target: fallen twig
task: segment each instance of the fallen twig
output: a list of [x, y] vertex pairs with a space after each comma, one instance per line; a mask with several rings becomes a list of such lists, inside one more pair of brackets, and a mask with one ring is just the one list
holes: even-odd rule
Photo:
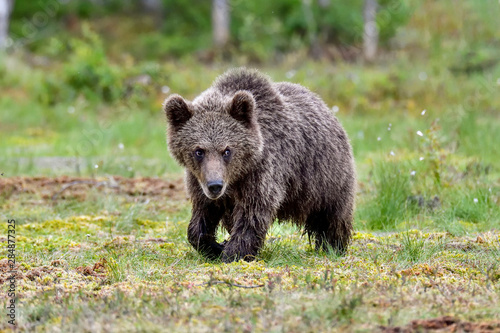
[[249, 289], [264, 287], [265, 286], [264, 284], [258, 285], [245, 286], [245, 285], [236, 284], [226, 281], [214, 280], [216, 281], [209, 281], [198, 285], [196, 286], [201, 286], [205, 285], [210, 286], [218, 284], [225, 284], [229, 286], [234, 287]]

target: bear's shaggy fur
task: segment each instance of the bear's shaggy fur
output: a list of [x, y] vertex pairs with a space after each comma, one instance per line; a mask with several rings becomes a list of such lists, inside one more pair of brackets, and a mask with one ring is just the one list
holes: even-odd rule
[[[355, 171], [351, 147], [347, 136], [340, 123], [318, 96], [300, 85], [285, 82], [275, 83], [255, 70], [236, 69], [229, 71], [216, 79], [212, 87], [190, 102], [177, 95], [169, 96], [164, 105], [168, 123], [168, 146], [175, 159], [186, 168], [186, 184], [192, 203], [192, 216], [188, 230], [188, 239], [194, 248], [211, 258], [221, 257], [224, 262], [243, 259], [252, 261], [262, 247], [269, 227], [277, 219], [281, 221], [291, 221], [301, 226], [308, 235], [314, 237], [317, 250], [327, 250], [330, 246], [336, 251], [343, 254], [351, 239], [355, 191]], [[216, 242], [216, 230], [220, 223], [230, 233], [230, 239], [221, 244]]]

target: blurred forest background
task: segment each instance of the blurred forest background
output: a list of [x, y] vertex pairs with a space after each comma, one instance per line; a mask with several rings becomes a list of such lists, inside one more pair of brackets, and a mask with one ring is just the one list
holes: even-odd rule
[[[468, 1], [382, 0], [358, 0], [349, 2], [334, 0], [284, 0], [272, 2], [267, 1], [217, 0], [211, 1], [151, 0], [124, 1], [110, 0], [54, 0], [33, 2], [9, 0], [1, 0], [0, 5], [0, 44], [5, 51], [3, 56], [15, 55], [16, 60], [3, 59], [2, 80], [5, 86], [14, 86], [21, 78], [21, 71], [11, 70], [12, 61], [22, 62], [24, 66], [31, 66], [35, 74], [49, 67], [63, 69], [56, 76], [45, 73], [43, 85], [34, 95], [45, 103], [52, 104], [77, 98], [82, 94], [86, 97], [100, 97], [108, 102], [130, 97], [137, 85], [166, 84], [173, 71], [164, 69], [165, 64], [179, 63], [178, 67], [191, 63], [210, 66], [226, 67], [240, 65], [275, 68], [276, 64], [292, 80], [299, 68], [312, 60], [321, 63], [326, 72], [346, 64], [373, 65], [368, 70], [379, 67], [407, 68], [384, 78], [374, 78], [383, 95], [370, 100], [376, 102], [387, 96], [395, 100], [418, 96], [414, 93], [401, 93], [401, 82], [408, 78], [415, 66], [445, 69], [460, 80], [460, 75], [483, 74], [487, 71], [495, 72], [499, 57], [498, 22], [499, 6], [495, 0]], [[323, 97], [330, 101], [338, 100], [335, 91], [343, 88], [334, 83]], [[349, 78], [357, 88], [361, 83], [352, 72]], [[422, 81], [426, 80], [427, 74], [422, 72], [418, 77]], [[9, 73], [16, 78], [9, 81]]]
[[[398, 28], [405, 25], [410, 17], [411, 9], [406, 1], [382, 0], [361, 0], [346, 2], [331, 0], [286, 0], [273, 2], [232, 0], [196, 1], [166, 0], [143, 0], [131, 1], [105, 0], [101, 1], [57, 0], [33, 2], [2, 0], [12, 6], [11, 34], [16, 43], [29, 43], [32, 50], [41, 50], [42, 40], [49, 36], [66, 37], [80, 30], [82, 22], [97, 20], [100, 24], [93, 27], [108, 40], [115, 40], [113, 51], [124, 51], [143, 59], [163, 59], [194, 55], [206, 60], [211, 60], [218, 55], [227, 57], [238, 55], [249, 61], [260, 62], [278, 59], [287, 53], [306, 48], [314, 58], [352, 58], [358, 54], [350, 48], [357, 47], [367, 35], [383, 45], [388, 45]], [[130, 37], [140, 36], [137, 40]]]

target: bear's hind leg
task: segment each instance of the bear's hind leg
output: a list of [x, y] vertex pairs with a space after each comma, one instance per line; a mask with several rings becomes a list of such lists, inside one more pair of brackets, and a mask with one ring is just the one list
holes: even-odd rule
[[328, 229], [327, 218], [325, 212], [311, 212], [308, 217], [305, 224], [305, 230], [308, 235], [309, 239], [313, 238], [315, 242], [315, 251], [327, 250], [327, 243], [328, 245], [327, 237]]
[[326, 252], [331, 249], [339, 255], [343, 255], [347, 249], [351, 238], [352, 230], [352, 219], [350, 214], [340, 214], [330, 211], [324, 210], [317, 212], [313, 212], [307, 217], [305, 228], [308, 235], [314, 237], [315, 241], [315, 250], [320, 251], [322, 250]]

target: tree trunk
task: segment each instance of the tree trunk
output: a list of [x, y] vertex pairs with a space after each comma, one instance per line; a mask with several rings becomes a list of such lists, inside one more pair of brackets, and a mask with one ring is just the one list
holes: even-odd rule
[[226, 46], [229, 40], [229, 27], [230, 21], [228, 0], [213, 0], [212, 13], [213, 38], [214, 44], [217, 48], [222, 48]]
[[141, 0], [141, 5], [144, 10], [150, 12], [157, 13], [161, 13], [163, 9], [163, 4], [161, 0]]
[[331, 2], [331, 0], [318, 0], [318, 3], [321, 8], [328, 8], [330, 6]]
[[308, 41], [310, 45], [310, 53], [313, 59], [317, 59], [321, 58], [322, 50], [318, 39], [317, 32], [317, 24], [314, 15], [312, 7], [312, 0], [302, 0], [303, 10], [307, 26], [307, 35]]
[[376, 56], [378, 43], [379, 33], [378, 28], [376, 22], [376, 16], [378, 4], [377, 5], [377, 0], [365, 0], [363, 12], [364, 22], [363, 47], [363, 53], [365, 60], [370, 62], [374, 60]]
[[9, 28], [9, 19], [10, 15], [13, 5], [13, 0], [0, 0], [0, 49], [4, 49], [7, 45], [7, 41]]

